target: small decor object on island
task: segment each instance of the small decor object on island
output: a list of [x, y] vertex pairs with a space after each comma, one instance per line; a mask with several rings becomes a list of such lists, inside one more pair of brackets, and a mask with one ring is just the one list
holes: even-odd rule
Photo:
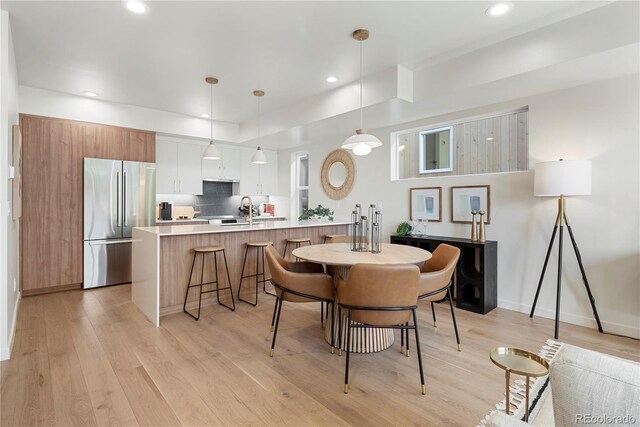
[[314, 209], [304, 209], [298, 219], [303, 220], [316, 219], [318, 222], [326, 218], [330, 221], [333, 221], [334, 217], [334, 211], [324, 207], [322, 205], [318, 205], [318, 207]]
[[472, 241], [476, 241], [478, 240], [477, 233], [477, 225], [476, 216], [478, 212], [475, 209], [471, 211], [472, 217], [471, 235], [471, 239]]
[[486, 185], [479, 185], [475, 186], [467, 186], [451, 187], [451, 222], [456, 223], [473, 223], [468, 217], [470, 211], [474, 210], [478, 211], [482, 210], [486, 212], [486, 217], [485, 224], [490, 224], [490, 218], [491, 214], [490, 207], [490, 186]]
[[436, 222], [440, 222], [442, 219], [442, 194], [441, 196], [442, 191], [441, 187], [424, 187], [420, 188], [410, 188], [410, 220], [422, 220]]

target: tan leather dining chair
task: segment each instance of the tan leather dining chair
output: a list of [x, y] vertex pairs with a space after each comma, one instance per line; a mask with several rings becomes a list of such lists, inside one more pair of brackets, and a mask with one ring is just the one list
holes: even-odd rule
[[[453, 275], [460, 256], [460, 249], [444, 243], [439, 245], [433, 253], [431, 258], [422, 265], [421, 270], [419, 289], [419, 300], [425, 300], [430, 302], [433, 316], [434, 327], [437, 327], [434, 303], [446, 299], [449, 301], [458, 350], [461, 351], [461, 345], [452, 301], [451, 288]], [[407, 350], [408, 348], [408, 333], [407, 335]], [[405, 349], [401, 346], [401, 351]], [[408, 349], [405, 353], [408, 355]]]
[[[426, 394], [416, 312], [418, 296], [418, 288], [420, 277], [420, 269], [414, 265], [392, 265], [356, 264], [350, 269], [347, 281], [340, 279], [337, 292], [339, 313], [337, 318], [342, 319], [342, 309], [347, 311], [347, 333], [344, 393], [348, 393], [349, 387], [349, 365], [352, 328], [363, 328], [380, 327], [400, 329], [402, 334], [411, 329], [415, 331], [422, 394]], [[342, 343], [342, 322], [339, 322], [339, 343]]]
[[[306, 262], [289, 262], [282, 257], [273, 246], [266, 246], [266, 257], [271, 275], [271, 280], [276, 292], [276, 302], [272, 319], [272, 325], [273, 335], [270, 356], [273, 356], [283, 301], [298, 303], [323, 302], [331, 305], [331, 313], [332, 319], [334, 314], [335, 290], [332, 277], [324, 272], [323, 265]], [[334, 337], [332, 331], [331, 342], [331, 352], [334, 353]]]

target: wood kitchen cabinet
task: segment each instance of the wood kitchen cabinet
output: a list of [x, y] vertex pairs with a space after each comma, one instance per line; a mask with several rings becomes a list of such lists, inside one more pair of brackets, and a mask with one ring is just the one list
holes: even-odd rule
[[54, 291], [81, 287], [83, 276], [83, 158], [88, 157], [155, 162], [155, 133], [68, 120], [27, 115], [22, 114], [20, 118], [22, 137], [22, 187], [23, 209], [20, 234], [21, 288], [23, 296]]
[[156, 189], [158, 194], [187, 194], [198, 195], [203, 194], [202, 173], [202, 146], [194, 144], [184, 143], [161, 139], [157, 139], [156, 172]]

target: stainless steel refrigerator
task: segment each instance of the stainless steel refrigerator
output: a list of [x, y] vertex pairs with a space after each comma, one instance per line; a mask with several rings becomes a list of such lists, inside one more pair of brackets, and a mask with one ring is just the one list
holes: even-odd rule
[[84, 261], [83, 288], [90, 288], [131, 282], [131, 257], [132, 227], [155, 225], [155, 211], [156, 187], [155, 164], [151, 163], [89, 158], [84, 158]]

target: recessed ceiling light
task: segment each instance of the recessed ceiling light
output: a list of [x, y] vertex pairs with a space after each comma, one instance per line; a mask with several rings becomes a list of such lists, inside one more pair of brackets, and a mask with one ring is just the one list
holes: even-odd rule
[[84, 95], [88, 97], [97, 97], [98, 95], [97, 93], [89, 91], [84, 91], [83, 94]]
[[499, 3], [494, 5], [489, 8], [485, 12], [487, 16], [500, 16], [505, 14], [509, 12], [513, 9], [514, 5], [511, 3], [505, 2], [507, 3]]
[[333, 76], [330, 76], [326, 78], [326, 82], [330, 83], [334, 83], [338, 81], [337, 77]]
[[210, 119], [210, 115], [205, 113], [206, 114], [201, 114], [200, 117], [208, 119], [209, 117]]
[[148, 13], [150, 9], [148, 5], [141, 1], [126, 1], [126, 6], [128, 10], [134, 13], [139, 14], [144, 14]]
[[487, 141], [491, 141], [495, 139], [492, 137], [487, 137]]

